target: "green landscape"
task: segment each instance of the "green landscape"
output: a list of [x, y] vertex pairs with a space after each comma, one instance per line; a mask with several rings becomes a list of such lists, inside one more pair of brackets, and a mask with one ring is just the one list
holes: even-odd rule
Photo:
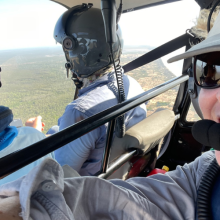
[[53, 125], [57, 124], [57, 120], [63, 113], [67, 104], [73, 100], [75, 90], [71, 79], [67, 79], [64, 66], [65, 60], [61, 47], [57, 48], [44, 48], [1, 51], [0, 60], [0, 65], [2, 69], [1, 77], [3, 86], [0, 90], [0, 105], [4, 105], [9, 107], [13, 110], [14, 118], [21, 118], [24, 124], [28, 118], [41, 115], [45, 124], [45, 132]]
[[[63, 113], [67, 104], [73, 100], [75, 89], [74, 85], [71, 79], [66, 79], [65, 60], [64, 55], [61, 47], [52, 47], [50, 48], [37, 48], [10, 50], [0, 51], [0, 67], [2, 68], [1, 77], [3, 86], [0, 90], [0, 105], [8, 106], [13, 110], [14, 118], [20, 118], [24, 124], [27, 119], [34, 116], [41, 115], [45, 124], [45, 132], [52, 126], [56, 124], [58, 119]], [[128, 74], [137, 80], [145, 91], [146, 91], [174, 77], [175, 77], [164, 65], [161, 59], [159, 59], [151, 63], [128, 73]], [[174, 103], [178, 88], [176, 87], [157, 97], [150, 101], [147, 106], [149, 115], [156, 109], [159, 107], [164, 107], [172, 109]], [[152, 48], [144, 47], [139, 48], [129, 47], [125, 48], [125, 49], [121, 59], [121, 64], [123, 65], [135, 59]]]

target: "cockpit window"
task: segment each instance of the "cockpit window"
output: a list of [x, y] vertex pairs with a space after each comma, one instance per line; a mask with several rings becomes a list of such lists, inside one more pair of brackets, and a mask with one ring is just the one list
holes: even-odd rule
[[[0, 105], [8, 106], [13, 110], [14, 118], [21, 118], [23, 123], [29, 118], [38, 115], [42, 115], [43, 119], [46, 123], [45, 128], [46, 132], [52, 126], [56, 124], [58, 119], [64, 111], [66, 105], [73, 100], [75, 87], [70, 79], [66, 80], [66, 74], [64, 66], [66, 61], [62, 50], [61, 45], [56, 45], [53, 38], [53, 30], [58, 17], [67, 9], [62, 6], [48, 0], [4, 0], [0, 2], [0, 25], [1, 29], [0, 52], [0, 65], [2, 69], [2, 83]], [[193, 1], [185, 0], [128, 13], [122, 15], [120, 23], [123, 33], [125, 44], [121, 61], [122, 66], [149, 51], [185, 33], [186, 29], [191, 27], [199, 11], [199, 6]], [[172, 78], [181, 74], [182, 66], [182, 61], [168, 65], [166, 60], [175, 54], [171, 54], [128, 73], [140, 83], [144, 90], [150, 89]], [[152, 100], [148, 103], [148, 115], [159, 107], [168, 107], [172, 109], [178, 89], [177, 87], [169, 91]], [[185, 52], [183, 48], [175, 53]]]
[[197, 122], [195, 121], [201, 120], [201, 119], [195, 110], [191, 102], [186, 118], [186, 121], [191, 122]]
[[[123, 35], [125, 44], [121, 61], [123, 65], [169, 41], [183, 34], [194, 25], [200, 9], [198, 5], [195, 1], [186, 0], [153, 7], [141, 10], [123, 14], [121, 18], [120, 24], [123, 31]], [[144, 90], [150, 89], [173, 78], [182, 74], [183, 60], [170, 64], [166, 61], [173, 56], [185, 52], [185, 47], [184, 47], [157, 60], [130, 72], [128, 74], [135, 78], [141, 85]], [[173, 89], [166, 92], [150, 101], [147, 106], [148, 111], [148, 115], [158, 108], [168, 108], [172, 109], [174, 104], [178, 89], [178, 86]]]
[[0, 2], [0, 25], [1, 29], [0, 44], [0, 66], [2, 70], [1, 74], [1, 78], [3, 86], [0, 90], [1, 97], [0, 100], [0, 105], [8, 106], [13, 110], [14, 118], [20, 118], [24, 124], [27, 119], [34, 116], [41, 115], [45, 124], [45, 132], [52, 126], [57, 124], [57, 121], [64, 111], [66, 105], [73, 100], [75, 87], [70, 79], [66, 80], [65, 62], [66, 62], [61, 45], [56, 44], [53, 35], [54, 26], [60, 15], [67, 9], [62, 6], [48, 0], [4, 0]]
[[[153, 49], [185, 33], [187, 29], [189, 29], [195, 25], [196, 18], [198, 17], [200, 9], [199, 5], [194, 1], [188, 0], [180, 1], [148, 8], [128, 13], [123, 14], [121, 18], [120, 24], [123, 31], [123, 34], [125, 46], [125, 50], [127, 49], [126, 46], [131, 46], [139, 52], [139, 54], [143, 54], [148, 51]], [[182, 67], [182, 61], [171, 64], [167, 64], [167, 60], [171, 57], [185, 51], [185, 47], [162, 58], [164, 64], [173, 74], [177, 75], [181, 75]]]

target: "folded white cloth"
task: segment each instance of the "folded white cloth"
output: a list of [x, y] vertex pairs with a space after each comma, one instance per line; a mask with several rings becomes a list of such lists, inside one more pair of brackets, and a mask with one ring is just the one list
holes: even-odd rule
[[[181, 220], [185, 219], [192, 220], [196, 218], [195, 209], [197, 191], [202, 175], [211, 162], [215, 157], [214, 152], [209, 152], [204, 154], [193, 162], [182, 167], [178, 166], [176, 170], [163, 174], [154, 175], [147, 178], [138, 177], [130, 179], [125, 182], [121, 180], [114, 183], [94, 177], [76, 177], [64, 179], [64, 175], [62, 167], [53, 159], [47, 158], [24, 177], [10, 183], [0, 186], [0, 195], [15, 195], [19, 193], [20, 204], [22, 210], [21, 215], [24, 220], [72, 220], [103, 219], [118, 220], [129, 219], [142, 220], [146, 219], [159, 220], [176, 219]], [[19, 212], [18, 206], [18, 202], [15, 197], [14, 207], [13, 210]], [[0, 212], [5, 207], [4, 203], [0, 205]]]

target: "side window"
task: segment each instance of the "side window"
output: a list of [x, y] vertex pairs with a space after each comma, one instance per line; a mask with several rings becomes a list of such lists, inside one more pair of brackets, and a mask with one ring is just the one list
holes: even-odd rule
[[[128, 75], [136, 79], [142, 87], [144, 91], [150, 90], [151, 89], [175, 77], [176, 77], [164, 64], [162, 60], [163, 59], [159, 59], [139, 68], [127, 73], [127, 75]], [[147, 107], [148, 112], [147, 114], [148, 116], [153, 113], [156, 109], [161, 108], [169, 108], [171, 111], [172, 109], [175, 101], [179, 86], [176, 86], [176, 87], [156, 97], [148, 102]], [[121, 62], [125, 63], [129, 60], [127, 59], [132, 59], [136, 54], [137, 58], [139, 56], [141, 51], [139, 51], [130, 48], [130, 49], [125, 50], [127, 51], [122, 55]], [[179, 68], [180, 73], [181, 72], [181, 68]]]
[[[163, 5], [132, 12], [123, 14], [120, 23], [123, 32], [124, 42], [124, 48], [121, 60], [121, 64], [124, 65], [129, 62], [148, 52], [169, 41], [185, 33], [185, 31], [193, 26], [200, 9], [196, 2], [185, 0]], [[182, 48], [157, 60], [128, 73], [126, 73], [137, 80], [145, 91], [146, 91], [173, 78], [181, 75], [182, 73], [183, 60], [170, 64], [166, 62], [171, 57], [185, 52], [185, 48]], [[147, 105], [148, 112], [148, 116], [159, 108], [168, 108], [172, 110], [175, 101], [179, 86], [173, 88], [149, 101]], [[168, 11], [172, 11], [172, 13], [168, 13]]]
[[1, 96], [0, 101], [0, 105], [8, 106], [13, 111], [14, 119], [20, 118], [23, 123], [29, 118], [41, 115], [45, 124], [45, 132], [52, 126], [56, 125], [58, 119], [63, 113], [67, 104], [73, 100], [75, 87], [70, 78], [66, 80], [65, 64], [66, 60], [60, 44], [56, 44], [53, 35], [54, 26], [60, 15], [68, 9], [54, 2], [42, 0], [22, 0], [20, 1], [14, 0], [8, 1], [1, 1], [0, 5], [2, 10], [0, 14], [1, 34], [0, 48], [1, 48], [0, 54], [1, 78], [3, 85], [0, 91]]
[[196, 112], [192, 104], [191, 102], [190, 107], [187, 114], [186, 119], [186, 121], [191, 122], [195, 122], [199, 120], [201, 120], [201, 119], [197, 113]]

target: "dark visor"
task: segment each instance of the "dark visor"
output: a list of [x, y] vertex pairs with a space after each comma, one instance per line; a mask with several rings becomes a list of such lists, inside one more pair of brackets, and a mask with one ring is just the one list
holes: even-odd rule
[[210, 62], [200, 61], [196, 55], [194, 58], [194, 78], [196, 85], [205, 89], [212, 89], [220, 87], [220, 63], [219, 65], [213, 64], [209, 61]]

